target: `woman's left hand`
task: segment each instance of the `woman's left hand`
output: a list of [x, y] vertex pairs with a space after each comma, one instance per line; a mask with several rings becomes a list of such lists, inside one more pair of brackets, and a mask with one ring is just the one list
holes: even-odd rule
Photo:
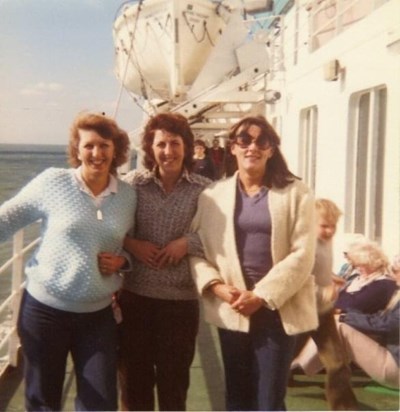
[[164, 248], [159, 251], [155, 259], [156, 262], [159, 269], [165, 266], [170, 265], [177, 265], [181, 260], [187, 253], [188, 247], [188, 242], [186, 237], [182, 237], [168, 243]]
[[263, 306], [263, 300], [252, 292], [246, 290], [241, 292], [239, 296], [231, 305], [231, 308], [245, 316], [250, 316]]
[[119, 271], [123, 267], [126, 262], [126, 258], [122, 256], [118, 255], [113, 255], [115, 254], [104, 252], [98, 253], [98, 263], [99, 269], [101, 274], [106, 275], [110, 275]]

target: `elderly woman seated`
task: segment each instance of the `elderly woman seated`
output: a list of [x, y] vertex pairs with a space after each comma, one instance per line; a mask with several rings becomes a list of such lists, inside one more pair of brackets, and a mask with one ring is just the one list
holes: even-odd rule
[[[399, 388], [399, 342], [400, 292], [398, 288], [400, 281], [400, 266], [397, 258], [390, 271], [387, 258], [377, 244], [368, 242], [353, 247], [349, 252], [349, 257], [353, 265], [359, 269], [360, 274], [340, 291], [338, 299], [335, 306], [337, 311], [337, 327], [345, 351], [348, 357], [374, 380], [386, 386]], [[309, 340], [301, 352], [292, 363], [292, 368], [301, 367], [307, 375], [315, 374], [323, 368], [318, 356], [317, 349], [313, 341]]]

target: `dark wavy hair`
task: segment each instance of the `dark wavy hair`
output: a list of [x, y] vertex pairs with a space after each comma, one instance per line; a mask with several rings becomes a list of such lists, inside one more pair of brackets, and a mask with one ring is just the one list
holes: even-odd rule
[[70, 132], [69, 144], [67, 151], [69, 164], [73, 167], [76, 168], [80, 166], [82, 162], [78, 158], [78, 148], [80, 140], [79, 130], [94, 131], [104, 139], [111, 140], [113, 141], [115, 149], [115, 155], [111, 164], [110, 173], [116, 176], [118, 167], [125, 163], [128, 159], [130, 145], [130, 141], [127, 133], [119, 127], [114, 120], [100, 113], [94, 113], [84, 112], [77, 115], [71, 127]]
[[231, 127], [228, 137], [232, 146], [235, 142], [238, 130], [246, 131], [253, 125], [258, 126], [261, 130], [261, 135], [266, 137], [273, 148], [274, 151], [272, 156], [268, 160], [266, 164], [266, 171], [264, 177], [264, 184], [268, 187], [284, 188], [296, 179], [300, 179], [289, 170], [287, 163], [279, 147], [280, 145], [280, 138], [274, 129], [266, 119], [265, 117], [260, 115], [261, 116], [251, 116], [245, 117]]
[[194, 136], [187, 119], [182, 114], [167, 112], [158, 114], [150, 118], [144, 129], [142, 140], [142, 149], [144, 153], [143, 163], [146, 169], [151, 170], [156, 166], [156, 163], [152, 146], [154, 139], [155, 132], [158, 130], [162, 130], [171, 134], [177, 135], [182, 138], [184, 145], [184, 156], [183, 165], [189, 172], [193, 170]]

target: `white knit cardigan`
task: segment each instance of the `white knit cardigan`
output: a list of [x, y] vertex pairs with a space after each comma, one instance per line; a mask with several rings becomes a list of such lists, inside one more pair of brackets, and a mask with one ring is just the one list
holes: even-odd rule
[[[272, 223], [271, 249], [273, 262], [273, 267], [256, 285], [254, 292], [279, 312], [287, 335], [292, 335], [315, 329], [318, 324], [314, 278], [311, 274], [314, 260], [316, 239], [314, 213], [314, 199], [312, 193], [302, 182], [297, 180], [283, 189], [270, 188], [268, 200]], [[192, 275], [199, 293], [203, 298], [206, 321], [218, 327], [245, 332], [249, 331], [249, 318], [238, 313], [231, 309], [230, 305], [206, 290], [212, 281], [218, 280], [242, 289], [246, 289], [236, 246], [234, 224], [234, 214], [237, 184], [237, 175], [215, 183], [204, 190], [199, 198], [198, 209], [192, 224], [192, 230], [199, 234], [204, 247], [205, 259], [192, 256], [190, 260]]]

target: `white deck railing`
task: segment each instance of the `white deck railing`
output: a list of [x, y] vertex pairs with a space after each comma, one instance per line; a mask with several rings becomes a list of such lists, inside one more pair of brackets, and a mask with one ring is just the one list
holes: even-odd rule
[[9, 366], [17, 366], [18, 360], [18, 350], [20, 346], [19, 338], [17, 332], [17, 324], [20, 304], [24, 283], [23, 268], [24, 270], [24, 257], [29, 252], [40, 242], [40, 237], [34, 240], [24, 247], [24, 228], [13, 235], [13, 244], [12, 257], [3, 264], [0, 268], [0, 276], [9, 276], [9, 270], [11, 267], [11, 291], [8, 297], [0, 304], [0, 319], [2, 319], [0, 342], [0, 352], [2, 356], [0, 360], [0, 377]]

